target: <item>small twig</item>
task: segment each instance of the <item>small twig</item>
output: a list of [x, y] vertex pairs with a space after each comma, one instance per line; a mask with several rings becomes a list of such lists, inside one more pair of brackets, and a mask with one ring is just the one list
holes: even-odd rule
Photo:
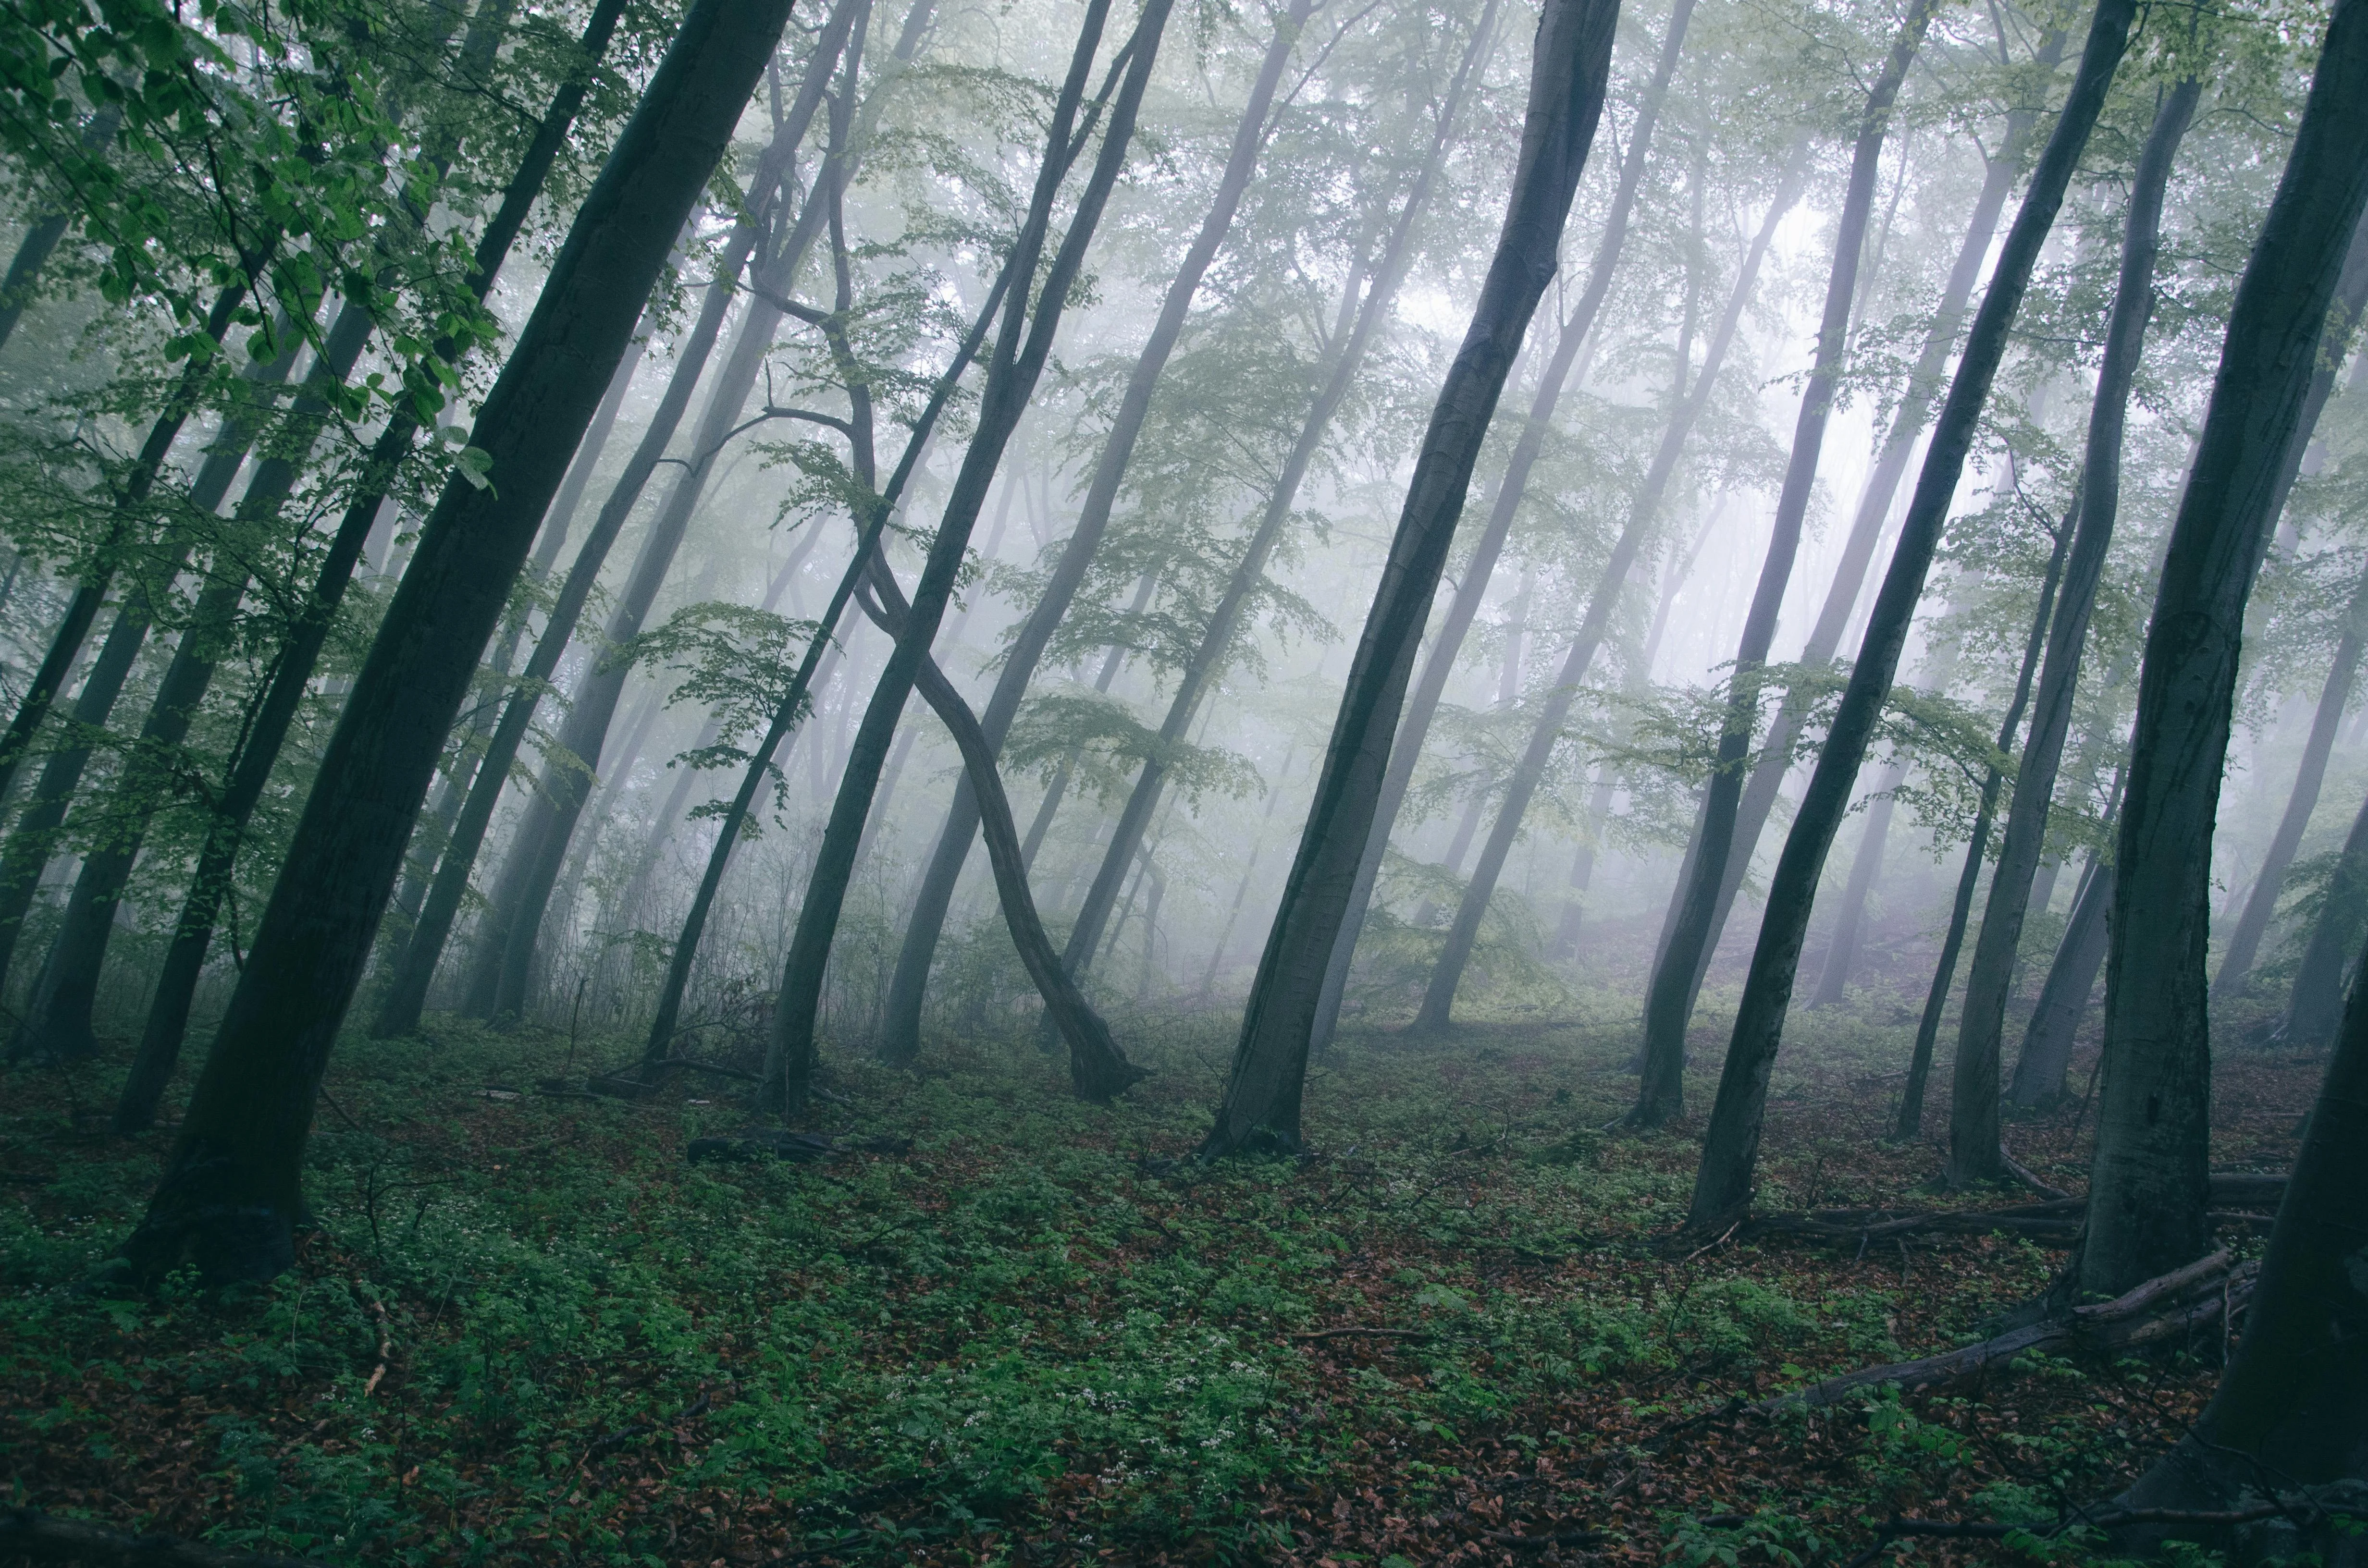
[[1745, 1221], [1739, 1217], [1728, 1229], [1712, 1241], [1704, 1244], [1687, 1256], [1682, 1261], [1690, 1262], [1723, 1245], [1736, 1235]]

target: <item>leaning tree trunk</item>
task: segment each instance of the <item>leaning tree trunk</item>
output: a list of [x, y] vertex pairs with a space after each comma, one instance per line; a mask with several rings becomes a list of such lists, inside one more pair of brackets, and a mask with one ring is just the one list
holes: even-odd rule
[[2321, 1049], [2333, 1039], [2344, 1005], [2347, 968], [2368, 903], [2368, 801], [2362, 802], [2325, 890], [2323, 906], [2306, 941], [2280, 1033], [2283, 1043], [2295, 1050]]
[[1692, 428], [1708, 404], [1779, 222], [1799, 198], [1806, 142], [1793, 153], [1760, 228], [1748, 250], [1692, 389], [1683, 389], [1684, 356], [1679, 356], [1670, 418], [1588, 603], [1588, 612], [1541, 709], [1523, 755], [1509, 776], [1491, 831], [1459, 903], [1412, 1028], [1419, 1032], [1443, 1030], [1450, 1021], [1453, 998], [1471, 957], [1497, 884], [1595, 654], [1606, 632], [1629, 573], [1657, 522], [1662, 501]]
[[1299, 1147], [1301, 1100], [1316, 1004], [1370, 835], [1406, 685], [1486, 432], [1538, 301], [1557, 270], [1556, 246], [1601, 113], [1618, 0], [1546, 0], [1537, 33], [1520, 154], [1500, 236], [1463, 345], [1449, 370], [1422, 441], [1404, 508], [1346, 687], [1303, 836], [1258, 969], [1224, 1094], [1201, 1155], [1212, 1159], [1257, 1144]]
[[2210, 1052], [2207, 983], [2212, 846], [2248, 597], [2268, 540], [2279, 485], [2315, 373], [2336, 289], [2368, 193], [2368, 10], [2356, 0], [2339, 0], [2292, 152], [2235, 297], [2219, 369], [2170, 538], [2141, 666], [2137, 711], [2117, 846], [2095, 1159], [2078, 1280], [2082, 1291], [2112, 1294], [2200, 1256], [2209, 1246]]
[[2072, 87], [2000, 253], [1941, 415], [1851, 675], [1775, 872], [1730, 1045], [1691, 1206], [1690, 1227], [1725, 1226], [1748, 1210], [1765, 1107], [1767, 1080], [1779, 1046], [1817, 883], [1891, 685], [1922, 589], [2021, 299], [2125, 48], [2135, 8], [2134, 0], [2100, 0]]
[[2077, 526], [2053, 622], [2029, 740], [2015, 772], [2013, 792], [1968, 974], [1952, 1071], [1947, 1182], [1953, 1189], [2006, 1178], [1999, 1107], [2003, 1035], [2032, 881], [2040, 861], [2093, 607], [2117, 516], [2123, 428], [2153, 302], [2162, 205], [2172, 165], [2200, 100], [2201, 82], [2190, 75], [2165, 94], [2135, 167], [2127, 211], [2114, 306], [2110, 316], [2081, 468]]
[[[39, 283], [42, 270], [73, 221], [70, 209], [48, 212], [29, 225], [0, 285], [0, 348], [10, 339]], [[82, 152], [94, 154], [102, 153], [111, 144], [120, 127], [121, 108], [112, 104], [98, 108], [85, 127], [80, 142]]]
[[1270, 492], [1258, 526], [1182, 672], [1158, 734], [1157, 749], [1148, 756], [1122, 809], [1064, 948], [1063, 964], [1073, 977], [1089, 968], [1130, 866], [1134, 862], [1164, 790], [1167, 768], [1162, 755], [1184, 744], [1203, 697], [1227, 665], [1251, 596], [1263, 581], [1267, 563], [1295, 506], [1296, 495], [1411, 266], [1415, 230], [1444, 162], [1467, 85], [1494, 40], [1496, 10], [1493, 1], [1476, 23], [1458, 71], [1441, 105], [1429, 153], [1371, 273], [1371, 282], [1344, 342]]
[[916, 587], [904, 634], [897, 638], [850, 748], [787, 955], [760, 1095], [767, 1108], [802, 1109], [813, 1070], [819, 1010], [829, 952], [867, 821], [901, 714], [939, 625], [988, 489], [1050, 353], [1068, 294], [1123, 162], [1169, 10], [1169, 0], [1147, 0], [1131, 41], [1124, 82], [1112, 104], [1097, 162], [1038, 293], [1030, 296], [1085, 89], [1108, 10], [1108, 0], [1090, 0], [1070, 70], [1056, 104], [1030, 210], [1014, 252], [1012, 285], [977, 411], [976, 425]]
[[517, 693], [508, 700], [447, 839], [425, 901], [370, 1023], [373, 1038], [396, 1038], [415, 1030], [514, 760], [608, 556], [680, 426], [736, 292], [734, 286], [773, 209], [776, 191], [813, 118], [852, 27], [856, 0], [840, 0], [815, 42], [796, 99], [749, 180], [745, 212], [722, 246], [715, 279], [689, 334], [679, 347], [667, 388], [563, 582]]
[[1884, 866], [1888, 834], [1896, 805], [1896, 792], [1907, 775], [1905, 761], [1896, 761], [1873, 794], [1826, 958], [1810, 1004], [1813, 1008], [1842, 1003], [1861, 947], [1864, 915]]
[[1839, 217], [1820, 325], [1767, 551], [1729, 678], [1730, 693], [1686, 876], [1674, 895], [1679, 907], [1650, 978], [1644, 1020], [1644, 1072], [1631, 1124], [1654, 1127], [1681, 1113], [1685, 1039], [1695, 994], [1697, 973], [1705, 968], [1715, 932], [1718, 898], [1732, 849], [1749, 749], [1760, 711], [1760, 670], [1770, 654], [1816, 475], [1825, 432], [1844, 364], [1859, 270], [1873, 206], [1881, 156], [1896, 97], [1930, 22], [1934, 0], [1912, 0], [1885, 64], [1869, 91]]
[[[1815, 671], [1829, 664], [1839, 647], [1875, 553], [1894, 499], [1930, 415], [1975, 285], [2040, 117], [2033, 108], [2009, 112], [1998, 153], [1985, 163], [1985, 178], [1963, 242], [1858, 506], [1822, 608], [1807, 639], [1799, 663]], [[1696, 996], [1791, 766], [1794, 744], [1822, 682], [1811, 679], [1788, 689], [1744, 792], [1712, 927], [1696, 965], [1691, 989]], [[2066, 36], [2060, 30], [2050, 33], [2034, 57], [2051, 74], [2060, 59]], [[1656, 949], [1666, 947], [1682, 905], [1672, 901]], [[1694, 848], [1691, 843], [1679, 880], [1690, 878]]]
[[1558, 325], [1555, 352], [1545, 367], [1489, 512], [1406, 705], [1342, 926], [1328, 959], [1313, 1030], [1312, 1050], [1320, 1055], [1335, 1036], [1349, 974], [1395, 824], [1463, 642], [1475, 618], [1550, 429], [1553, 416], [1606, 298], [1622, 250], [1661, 108], [1679, 62], [1694, 0], [1674, 3], [1653, 76], [1636, 109], [1615, 191], [1579, 301]]
[[788, 19], [789, 0], [695, 0], [575, 218], [534, 309], [472, 426], [472, 444], [491, 458], [492, 486], [454, 474], [431, 513], [327, 747], [235, 990], [146, 1216], [120, 1250], [126, 1270], [143, 1279], [191, 1264], [210, 1279], [268, 1278], [290, 1266], [311, 1116], [335, 1035], [352, 997], [440, 748], [540, 524], [683, 221], [714, 168]]
[[2112, 867], [2093, 861], [2082, 883], [2025, 1034], [2009, 1090], [2015, 1105], [2027, 1109], [2050, 1105], [2063, 1096], [2078, 1026], [2086, 1010], [2107, 951], [2106, 915], [2112, 899]]
[[[1042, 594], [1004, 653], [1002, 667], [980, 721], [991, 748], [999, 752], [1042, 653], [1083, 581], [1104, 533], [1157, 383], [1182, 334], [1194, 296], [1228, 233], [1258, 161], [1280, 81], [1313, 7], [1312, 0], [1291, 0], [1251, 89], [1210, 210], [1176, 276], [1130, 376], [1085, 494], [1078, 520]], [[977, 824], [966, 774], [956, 785], [952, 806], [918, 887], [895, 969], [881, 1042], [882, 1055], [893, 1062], [908, 1062], [918, 1051], [923, 1004], [929, 971]]]

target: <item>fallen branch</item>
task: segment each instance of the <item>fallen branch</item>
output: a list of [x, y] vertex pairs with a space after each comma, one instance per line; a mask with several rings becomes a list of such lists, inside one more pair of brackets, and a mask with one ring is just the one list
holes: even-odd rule
[[392, 1342], [391, 1326], [382, 1302], [373, 1301], [370, 1305], [381, 1324], [381, 1336], [377, 1355], [377, 1365], [367, 1381], [363, 1392], [364, 1399], [371, 1397], [386, 1375], [391, 1353]]
[[1992, 1210], [1918, 1211], [1886, 1210], [1835, 1210], [1756, 1215], [1745, 1223], [1748, 1235], [1799, 1234], [1866, 1244], [1925, 1233], [1986, 1234], [1999, 1232], [2039, 1239], [2069, 1240], [2078, 1233], [2086, 1200], [2062, 1198]]
[[1591, 1546], [1600, 1544], [1608, 1538], [1600, 1531], [1573, 1530], [1546, 1535], [1522, 1535], [1507, 1532], [1484, 1532], [1482, 1539], [1493, 1544], [1519, 1550], [1537, 1550], [1570, 1546]]
[[1293, 1342], [1307, 1343], [1344, 1337], [1375, 1337], [1414, 1340], [1427, 1340], [1435, 1336], [1428, 1331], [1349, 1326], [1311, 1332], [1292, 1334], [1286, 1336]]
[[165, 1535], [130, 1533], [76, 1520], [58, 1519], [28, 1507], [0, 1508], [0, 1557], [14, 1556], [37, 1562], [133, 1562], [147, 1568], [324, 1568], [318, 1561], [226, 1551]]
[[2018, 1161], [2001, 1144], [1999, 1152], [2000, 1159], [2006, 1170], [2020, 1182], [2048, 1199], [2060, 1200], [2069, 1199], [2071, 1195], [2048, 1184]]

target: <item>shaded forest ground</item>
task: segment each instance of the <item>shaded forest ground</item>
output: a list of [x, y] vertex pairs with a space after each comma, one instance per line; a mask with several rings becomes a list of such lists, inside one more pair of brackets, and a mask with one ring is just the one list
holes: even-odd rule
[[[359, 1562], [1850, 1562], [1889, 1515], [2019, 1521], [2106, 1494], [2173, 1440], [2210, 1392], [2216, 1342], [2140, 1365], [2041, 1358], [1985, 1384], [1770, 1419], [1737, 1405], [1827, 1373], [1947, 1349], [2044, 1284], [2061, 1254], [2000, 1236], [1938, 1235], [1867, 1252], [1783, 1239], [1677, 1256], [1660, 1244], [1684, 1210], [1699, 1121], [1643, 1140], [1595, 1131], [1625, 1108], [1634, 1021], [1469, 1028], [1440, 1044], [1352, 1033], [1310, 1083], [1315, 1160], [1200, 1170], [1176, 1162], [1198, 1141], [1231, 1042], [1227, 1018], [1133, 1019], [1124, 1037], [1158, 1074], [1113, 1113], [1070, 1103], [1060, 1067], [1022, 1044], [939, 1049], [917, 1080], [839, 1059], [818, 1131], [892, 1141], [820, 1164], [686, 1162], [689, 1140], [746, 1128], [728, 1080], [688, 1077], [644, 1104], [538, 1093], [536, 1084], [631, 1055], [619, 1042], [450, 1032], [435, 1044], [350, 1042], [333, 1065], [311, 1160], [317, 1221], [295, 1272], [244, 1296], [113, 1302], [71, 1291], [136, 1216], [169, 1133], [126, 1142], [103, 1131], [116, 1064], [13, 1074], [0, 1126], [0, 1428], [11, 1503], [235, 1545]], [[1776, 1081], [1761, 1208], [2012, 1203], [2024, 1194], [1932, 1195], [1938, 1148], [1882, 1143], [1909, 1030], [1837, 1010], [1799, 1015]], [[2223, 1052], [2215, 1166], [2283, 1169], [2320, 1062]], [[2078, 1106], [2009, 1126], [2015, 1154], [2056, 1186], [2081, 1187]], [[1896, 1545], [1899, 1561], [2020, 1561], [1994, 1541]], [[1691, 1108], [1706, 1109], [1716, 1017], [1698, 1030]]]

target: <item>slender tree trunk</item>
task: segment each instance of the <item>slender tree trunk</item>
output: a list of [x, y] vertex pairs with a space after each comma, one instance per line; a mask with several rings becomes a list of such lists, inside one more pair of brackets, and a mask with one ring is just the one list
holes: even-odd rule
[[1821, 322], [1766, 555], [1740, 640], [1730, 682], [1730, 694], [1694, 843], [1691, 873], [1674, 895], [1680, 907], [1649, 983], [1644, 1029], [1645, 1069], [1630, 1122], [1638, 1126], [1656, 1126], [1681, 1111], [1685, 1040], [1700, 974], [1705, 969], [1717, 929], [1719, 894], [1730, 858], [1751, 744], [1760, 711], [1760, 670], [1770, 654], [1820, 460], [1825, 432], [1844, 364], [1858, 276], [1875, 197], [1882, 153], [1897, 94], [1933, 15], [1933, 0], [1912, 0], [1884, 66], [1869, 91], [1840, 212]]
[[[73, 221], [71, 210], [49, 211], [28, 226], [0, 285], [0, 347], [6, 347], [32, 296], [43, 268]], [[100, 153], [111, 144], [120, 127], [121, 108], [111, 104], [99, 107], [85, 125], [80, 141], [83, 152]]]
[[1775, 871], [1722, 1078], [1691, 1208], [1690, 1228], [1723, 1227], [1748, 1210], [1764, 1113], [1767, 1079], [1781, 1040], [1803, 941], [1826, 857], [1854, 789], [1855, 778], [1891, 685], [1923, 585], [2021, 299], [2124, 50], [2135, 12], [2134, 0], [2100, 0], [2073, 85], [2001, 251], [1941, 414], [1848, 686]]
[[666, 392], [571, 566], [516, 694], [506, 707], [446, 844], [421, 912], [370, 1026], [373, 1038], [396, 1038], [416, 1030], [446, 943], [466, 895], [472, 872], [519, 747], [530, 730], [534, 712], [566, 648], [609, 552], [677, 433], [734, 296], [734, 285], [772, 209], [776, 191], [816, 109], [852, 24], [857, 0], [840, 0], [810, 57], [793, 108], [753, 174], [746, 194], [746, 212], [727, 237], [702, 311], [679, 349]]
[[[1072, 747], [1059, 766], [1034, 816], [1022, 846], [1022, 863], [1032, 871], [1033, 864], [1083, 755], [1082, 747]], [[1098, 695], [1107, 695], [1126, 659], [1127, 650], [1114, 645], [1108, 650], [1093, 687]], [[1157, 581], [1157, 572], [1146, 572], [1138, 582], [1135, 597], [1125, 613], [1129, 619], [1141, 616], [1151, 598]], [[904, 1042], [900, 1037], [892, 1036], [887, 1044], [901, 1048]]]
[[1808, 151], [1805, 141], [1795, 148], [1758, 233], [1748, 251], [1692, 390], [1684, 389], [1685, 355], [1679, 356], [1670, 419], [1588, 605], [1588, 612], [1542, 707], [1524, 755], [1507, 781], [1504, 798], [1452, 922], [1412, 1028], [1428, 1032], [1447, 1028], [1453, 1001], [1501, 872], [1518, 836], [1524, 815], [1605, 634], [1629, 572], [1658, 522], [1660, 506], [1689, 437], [1709, 402], [1779, 222], [1798, 199]]
[[[2230, 725], [2245, 606], [2273, 523], [2280, 477], [2289, 468], [2340, 275], [2368, 201], [2368, 165], [2357, 153], [2368, 141], [2368, 7], [2339, 0], [2287, 165], [2237, 292], [2205, 420], [2172, 529], [2141, 667], [2138, 706], [2117, 848], [2096, 1149], [2078, 1283], [2083, 1292], [2116, 1293], [2199, 1256], [2208, 1248], [2210, 1051], [2206, 979], [2211, 848]], [[2332, 324], [2336, 344], [2349, 339], [2349, 321]]]
[[2025, 1035], [2011, 1084], [2011, 1096], [2018, 1107], [2034, 1109], [2063, 1098], [2077, 1028], [2089, 1005], [2107, 949], [2107, 916], [2112, 896], [2112, 868], [2094, 860], [2077, 894], [2066, 926]]
[[[1895, 415], [1861, 497], [1833, 578], [1799, 663], [1815, 670], [1830, 663], [1840, 646], [1897, 492], [1941, 388], [1944, 372], [2009, 195], [2018, 178], [2040, 118], [2034, 108], [2009, 112], [1998, 153], [1988, 160], [1971, 221]], [[1794, 742], [1814, 701], [1816, 681], [1789, 688], [1742, 798], [1711, 932], [1697, 964], [1691, 988], [1696, 995], [1791, 767]], [[2049, 33], [2034, 59], [2052, 74], [2066, 40], [2061, 30]], [[1666, 949], [1683, 905], [1673, 900], [1665, 920], [1659, 949]], [[1695, 847], [1690, 844], [1680, 880], [1690, 879]]]
[[2312, 928], [2292, 991], [2282, 1033], [2283, 1042], [2292, 1049], [2319, 1049], [2332, 1040], [2344, 1006], [2348, 968], [2368, 905], [2368, 801], [2356, 816], [2325, 892], [2323, 907]]
[[1651, 82], [1638, 105], [1614, 196], [1591, 262], [1586, 289], [1568, 317], [1559, 322], [1555, 353], [1545, 368], [1484, 527], [1422, 669], [1410, 693], [1339, 934], [1327, 960], [1312, 1035], [1312, 1051], [1320, 1055], [1335, 1036], [1354, 951], [1368, 915], [1387, 847], [1462, 643], [1476, 614], [1550, 429], [1553, 416], [1608, 292], [1624, 244], [1660, 111], [1679, 58], [1693, 7], [1692, 0], [1675, 0]]
[[2363, 634], [2368, 631], [2368, 575], [2363, 575], [2344, 613], [2341, 631], [2301, 760], [2292, 795], [2226, 949], [2214, 987], [2216, 994], [2239, 995], [2248, 988], [2251, 972], [2283, 888], [2283, 883], [2315, 811], [2327, 767], [2361, 662]]
[[1211, 995], [1234, 930], [1254, 879], [1264, 845], [1264, 835], [1283, 793], [1280, 783], [1290, 776], [1291, 764], [1296, 758], [1297, 743], [1295, 738], [1287, 748], [1275, 782], [1269, 787], [1258, 837], [1253, 841], [1245, 866], [1196, 994], [1204, 1000]]
[[[1181, 674], [1158, 734], [1162, 752], [1184, 742], [1206, 693], [1226, 667], [1251, 597], [1264, 580], [1268, 561], [1293, 511], [1299, 488], [1316, 457], [1412, 263], [1415, 229], [1445, 160], [1467, 85], [1494, 40], [1496, 10], [1493, 1], [1476, 24], [1455, 78], [1442, 102], [1428, 155], [1370, 274], [1370, 284], [1331, 369], [1270, 493], [1258, 526]], [[1063, 949], [1064, 964], [1073, 977], [1089, 968], [1113, 906], [1162, 796], [1167, 770], [1162, 753], [1146, 757]]]
[[1147, 0], [1132, 40], [1124, 82], [1111, 106], [1098, 160], [1038, 293], [1030, 295], [1062, 176], [1070, 159], [1069, 144], [1107, 13], [1109, 0], [1088, 0], [1087, 13], [1054, 114], [1030, 207], [1014, 253], [1013, 279], [978, 411], [976, 426], [915, 590], [904, 633], [898, 637], [851, 746], [786, 960], [760, 1095], [767, 1109], [800, 1110], [812, 1077], [823, 982], [848, 884], [898, 721], [938, 630], [994, 474], [1046, 362], [1067, 298], [1133, 137], [1137, 111], [1167, 17], [1169, 0]]
[[1557, 268], [1556, 247], [1601, 114], [1618, 0], [1546, 0], [1536, 36], [1521, 148], [1502, 230], [1463, 344], [1447, 374], [1422, 442], [1386, 563], [1348, 679], [1302, 838], [1260, 962], [1221, 1105], [1201, 1156], [1209, 1160], [1257, 1145], [1297, 1149], [1305, 1070], [1319, 996], [1369, 840], [1407, 683], [1487, 426], [1539, 301]]
[[2081, 471], [2078, 522], [2047, 648], [2029, 742], [2016, 770], [2011, 802], [1970, 967], [1953, 1067], [1947, 1181], [1954, 1188], [2008, 1178], [2001, 1145], [2000, 1084], [2004, 1031], [2031, 885], [2041, 856], [2092, 610], [2117, 515], [2123, 428], [2153, 302], [2161, 210], [2171, 166], [2201, 97], [2201, 82], [2191, 76], [2173, 85], [2162, 99], [2133, 177], [2113, 311], [2110, 318]]
[[1905, 761], [1895, 761], [1868, 807], [1867, 817], [1811, 1007], [1833, 1006], [1842, 1002], [1857, 960], [1864, 915], [1873, 891], [1882, 873], [1896, 791], [1907, 777]]
[[543, 517], [682, 222], [713, 170], [787, 21], [788, 0], [695, 0], [579, 210], [532, 312], [473, 423], [472, 443], [490, 456], [493, 484], [483, 489], [455, 474], [431, 513], [324, 755], [238, 983], [147, 1214], [120, 1252], [129, 1273], [146, 1279], [188, 1264], [211, 1279], [270, 1278], [291, 1261], [304, 1145], [329, 1050], [359, 979], [442, 744]]
[[[1174, 279], [1130, 377], [1087, 486], [1078, 520], [1042, 594], [1004, 653], [1004, 663], [980, 721], [992, 748], [998, 754], [1042, 653], [1082, 583], [1101, 540], [1158, 381], [1180, 337], [1198, 289], [1227, 235], [1257, 165], [1281, 81], [1313, 7], [1311, 0], [1290, 0], [1245, 106], [1214, 200]], [[880, 1051], [891, 1062], [908, 1062], [918, 1051], [923, 1002], [930, 968], [976, 827], [966, 778], [957, 783], [950, 813], [918, 886], [892, 983]], [[1030, 866], [1061, 791], [1058, 786], [1030, 829], [1024, 858]]]

